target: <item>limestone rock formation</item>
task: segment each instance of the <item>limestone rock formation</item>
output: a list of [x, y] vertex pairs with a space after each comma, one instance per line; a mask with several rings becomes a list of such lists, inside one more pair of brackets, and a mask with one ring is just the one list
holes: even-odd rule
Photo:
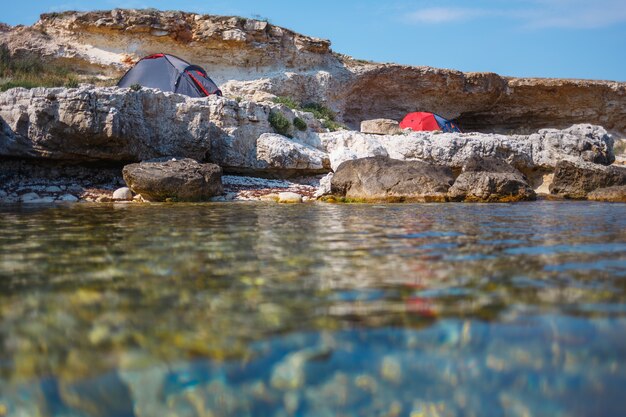
[[537, 196], [523, 174], [500, 159], [492, 158], [472, 158], [464, 166], [462, 172], [457, 178], [448, 193], [450, 200], [455, 201], [478, 202], [507, 202], [529, 200], [534, 200]]
[[343, 162], [354, 159], [377, 156], [386, 156], [400, 160], [419, 160], [458, 169], [462, 168], [466, 161], [476, 158], [495, 157], [501, 158], [527, 175], [535, 171], [553, 171], [557, 162], [563, 160], [581, 160], [608, 165], [614, 161], [613, 148], [613, 140], [602, 127], [587, 125], [576, 125], [564, 130], [546, 129], [531, 135], [506, 135], [471, 133], [467, 134], [426, 132], [414, 132], [406, 135], [390, 136], [369, 135], [352, 131], [344, 131], [319, 134], [323, 145], [330, 155], [331, 165], [334, 170]]
[[[288, 117], [295, 117], [289, 109], [281, 110], [280, 106], [243, 101], [239, 102], [218, 97], [196, 99], [151, 89], [132, 90], [115, 88], [82, 86], [74, 89], [57, 88], [15, 89], [0, 94], [0, 156], [82, 161], [133, 162], [173, 155], [212, 162], [232, 171], [256, 172], [281, 170], [306, 173], [328, 172], [329, 163], [326, 155], [309, 144], [320, 142], [317, 134], [311, 130], [299, 132], [287, 148], [281, 150], [275, 136], [261, 137], [274, 131], [267, 120], [271, 111], [285, 111]], [[304, 120], [308, 120], [314, 129], [320, 123], [309, 114]], [[258, 144], [261, 157], [266, 159], [257, 160]]]
[[150, 161], [125, 166], [123, 170], [124, 179], [133, 192], [142, 196], [145, 200], [158, 202], [167, 200], [180, 201], [204, 201], [223, 192], [222, 179], [222, 171], [219, 166], [212, 164], [201, 164], [191, 159], [175, 159], [170, 159]]
[[604, 166], [586, 162], [578, 162], [562, 161], [557, 164], [552, 185], [550, 187], [550, 192], [566, 198], [577, 199], [585, 199], [590, 192], [602, 188], [626, 185], [626, 168], [617, 166]]
[[70, 63], [86, 77], [103, 76], [116, 81], [137, 59], [157, 51], [167, 51], [204, 67], [227, 95], [257, 100], [274, 96], [288, 96], [299, 102], [323, 103], [334, 109], [342, 121], [356, 129], [363, 120], [378, 118], [398, 120], [409, 112], [417, 110], [436, 112], [449, 119], [457, 118], [466, 131], [509, 133], [529, 133], [544, 128], [562, 128], [581, 123], [599, 124], [618, 135], [626, 136], [626, 83], [604, 81], [510, 78], [491, 73], [464, 73], [452, 70], [389, 64], [366, 63], [333, 53], [329, 41], [310, 37], [259, 20], [150, 10], [116, 10], [109, 11], [53, 13], [44, 15], [33, 27], [1, 27], [0, 44], [6, 44], [12, 54], [41, 57], [50, 62]]
[[447, 192], [454, 180], [452, 172], [449, 168], [432, 165], [421, 161], [400, 161], [381, 156], [347, 161], [340, 165], [331, 180], [331, 192], [335, 195], [361, 201], [445, 201]]

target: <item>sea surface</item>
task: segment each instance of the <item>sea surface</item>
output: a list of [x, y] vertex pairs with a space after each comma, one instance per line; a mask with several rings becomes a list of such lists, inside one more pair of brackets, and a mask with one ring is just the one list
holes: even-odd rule
[[511, 204], [303, 205], [288, 206], [265, 203], [130, 205], [0, 206], [0, 416], [101, 417], [396, 416], [626, 416], [626, 204], [543, 202]]

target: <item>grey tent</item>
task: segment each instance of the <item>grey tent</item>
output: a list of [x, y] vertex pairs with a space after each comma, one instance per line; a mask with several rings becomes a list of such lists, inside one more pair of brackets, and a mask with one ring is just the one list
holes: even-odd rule
[[217, 86], [208, 76], [205, 70], [198, 66], [193, 65], [177, 57], [167, 54], [155, 54], [143, 58], [131, 69], [126, 73], [118, 83], [119, 87], [130, 87], [135, 84], [150, 88], [154, 88], [186, 95], [192, 97], [205, 97], [213, 94], [221, 96], [222, 93]]

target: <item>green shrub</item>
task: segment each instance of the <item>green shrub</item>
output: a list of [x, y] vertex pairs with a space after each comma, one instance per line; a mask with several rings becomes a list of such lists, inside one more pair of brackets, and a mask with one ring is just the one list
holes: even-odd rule
[[322, 124], [323, 126], [324, 127], [333, 132], [335, 131], [347, 129], [346, 126], [333, 120], [329, 120], [325, 119]]
[[329, 108], [318, 103], [308, 103], [302, 106], [302, 110], [308, 112], [312, 113], [317, 119], [322, 119], [330, 121], [336, 121], [336, 114]]
[[136, 83], [130, 86], [130, 89], [133, 91], [138, 91], [142, 89], [142, 86], [140, 84]]
[[297, 110], [300, 109], [300, 105], [293, 99], [289, 97], [277, 97], [273, 99], [274, 104], [275, 103], [284, 105], [293, 110]]
[[293, 123], [294, 127], [301, 131], [306, 131], [308, 127], [308, 126], [304, 120], [298, 117], [295, 117], [293, 121]]
[[65, 84], [65, 87], [70, 88], [76, 88], [80, 85], [79, 84], [78, 80], [72, 77], [70, 77]]
[[291, 122], [281, 113], [272, 111], [268, 119], [270, 124], [275, 131], [275, 132], [284, 136], [291, 137], [290, 130], [291, 132]]

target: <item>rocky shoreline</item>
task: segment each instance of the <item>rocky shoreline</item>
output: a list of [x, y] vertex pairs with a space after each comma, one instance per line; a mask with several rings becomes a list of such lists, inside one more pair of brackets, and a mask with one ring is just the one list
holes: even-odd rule
[[[287, 201], [433, 201], [506, 202], [536, 199], [537, 195], [583, 199], [593, 192], [595, 200], [622, 201], [626, 199], [619, 189], [613, 188], [608, 197], [597, 191], [604, 188], [626, 186], [626, 168], [615, 164], [614, 139], [603, 127], [586, 124], [575, 125], [566, 129], [543, 129], [529, 135], [422, 132], [401, 131], [392, 121], [366, 121], [360, 131], [346, 130], [331, 131], [311, 113], [292, 109], [280, 103], [237, 101], [219, 97], [196, 99], [150, 89], [134, 90], [84, 85], [77, 88], [27, 89], [17, 88], [0, 94], [0, 201], [7, 203], [101, 202], [124, 201], [204, 201], [281, 200], [280, 193], [295, 193]], [[276, 113], [288, 121], [298, 118], [304, 122], [304, 128], [278, 133], [271, 120]]]

